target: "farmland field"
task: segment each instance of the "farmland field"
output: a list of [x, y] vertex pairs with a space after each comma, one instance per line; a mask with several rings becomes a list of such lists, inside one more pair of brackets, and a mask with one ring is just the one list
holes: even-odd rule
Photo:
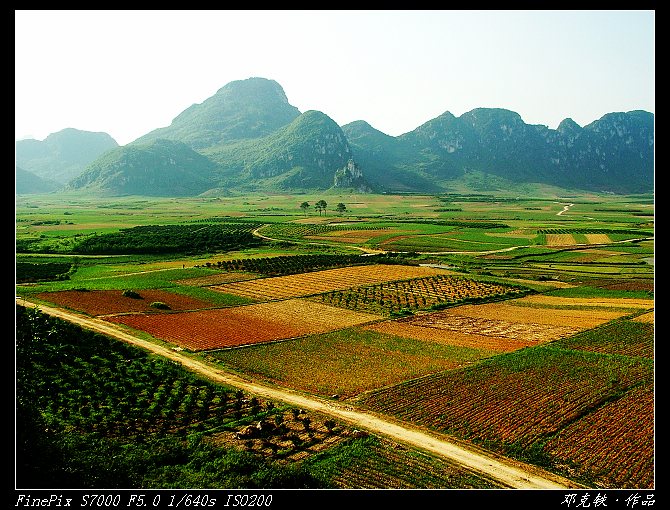
[[185, 310], [212, 307], [213, 303], [161, 290], [143, 290], [139, 293], [135, 293], [136, 297], [125, 296], [122, 291], [95, 290], [89, 291], [72, 290], [68, 291], [48, 292], [37, 294], [36, 297], [64, 307], [84, 312], [91, 315], [113, 314], [127, 312], [147, 312], [160, 310], [151, 307], [151, 303], [156, 302], [166, 303], [171, 310]]
[[[559, 195], [553, 190], [530, 188], [528, 198], [504, 194], [378, 195], [327, 191], [328, 204], [346, 203], [344, 214], [307, 212], [298, 206], [324, 197], [314, 194], [250, 195], [173, 199], [134, 197], [95, 198], [75, 195], [16, 196], [16, 295], [36, 304], [81, 312], [90, 320], [134, 336], [224, 373], [406, 424], [500, 456], [526, 462], [589, 488], [655, 488], [655, 305], [653, 196]], [[94, 335], [73, 348], [74, 331], [58, 324], [33, 329], [36, 318], [17, 320], [17, 335], [32, 344], [35, 362], [23, 359], [21, 378], [37, 406], [24, 417], [33, 432], [49, 422], [59, 433], [46, 439], [77, 460], [77, 476], [94, 488], [101, 478], [86, 476], [75, 450], [80, 440], [92, 457], [102, 455], [89, 434], [99, 434], [112, 441], [98, 447], [118, 455], [117, 441], [126, 441], [150, 462], [127, 472], [151, 486], [249, 487], [258, 482], [285, 487], [372, 488], [493, 488], [507, 486], [500, 480], [377, 434], [358, 434], [331, 416], [310, 413], [220, 384], [183, 377], [156, 357], [118, 349], [120, 342]], [[201, 459], [202, 469], [218, 476], [202, 474], [196, 460], [169, 473], [158, 455], [174, 448]], [[252, 477], [235, 470], [220, 476], [223, 465], [256, 467]], [[131, 484], [120, 461], [112, 479]], [[259, 437], [245, 427], [272, 423]], [[52, 391], [51, 378], [61, 378], [67, 384]], [[134, 440], [143, 434], [149, 438], [145, 446]], [[29, 379], [31, 362], [39, 370]], [[95, 470], [116, 469], [95, 463]]]
[[281, 299], [311, 295], [336, 290], [349, 288], [354, 283], [359, 284], [370, 284], [419, 277], [444, 273], [444, 270], [425, 267], [394, 265], [374, 265], [349, 267], [288, 276], [267, 278], [212, 286], [212, 289], [227, 293], [260, 300]]
[[232, 308], [164, 314], [138, 314], [110, 316], [107, 320], [149, 333], [155, 337], [194, 351], [239, 346], [284, 339], [349, 327], [355, 325], [378, 320], [379, 316], [355, 312], [298, 299], [287, 300]]
[[495, 353], [486, 347], [443, 345], [395, 337], [366, 329], [353, 328], [340, 331], [311, 336], [283, 342], [255, 346], [247, 348], [216, 351], [210, 354], [225, 365], [243, 373], [248, 373], [276, 383], [325, 396], [338, 395], [343, 398], [351, 397], [362, 392], [446, 369], [456, 368], [489, 356]]
[[314, 299], [328, 304], [346, 307], [351, 309], [382, 313], [405, 312], [409, 310], [414, 310], [439, 307], [470, 300], [484, 300], [490, 298], [498, 299], [514, 297], [527, 293], [528, 289], [488, 282], [484, 282], [450, 275], [438, 275], [430, 277], [387, 282], [379, 284], [352, 288], [344, 291], [338, 290], [322, 294]]
[[[600, 414], [606, 416], [612, 401], [623, 407], [634, 402], [640, 387], [653, 385], [653, 367], [651, 363], [634, 358], [614, 358], [604, 355], [550, 347], [538, 347], [504, 355], [467, 368], [445, 372], [377, 391], [363, 397], [361, 403], [376, 411], [391, 414], [399, 418], [448, 432], [507, 454], [533, 455], [535, 460], [558, 468], [560, 462], [569, 462], [579, 466], [581, 476], [589, 478], [600, 486], [609, 488], [611, 473], [620, 465], [618, 457], [636, 460], [616, 483], [628, 487], [653, 488], [653, 477], [649, 469], [653, 462], [654, 451], [649, 433], [653, 428], [653, 406], [634, 405], [636, 426], [641, 432], [635, 443], [622, 440], [620, 435], [626, 431], [629, 418], [618, 411], [606, 428], [597, 430]], [[562, 436], [580, 428], [591, 431], [600, 438], [585, 459], [583, 450], [575, 446], [568, 452]], [[601, 458], [591, 466], [590, 459], [595, 455]], [[561, 461], [553, 457], [559, 448], [561, 452]], [[616, 442], [618, 448], [610, 449], [609, 442]], [[547, 447], [555, 438], [555, 450]]]

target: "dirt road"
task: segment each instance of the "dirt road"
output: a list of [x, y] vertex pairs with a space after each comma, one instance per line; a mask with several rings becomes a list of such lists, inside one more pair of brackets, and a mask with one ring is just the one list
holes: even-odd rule
[[433, 433], [387, 417], [356, 409], [341, 402], [336, 402], [302, 394], [292, 390], [269, 385], [228, 373], [218, 368], [190, 357], [180, 352], [137, 338], [102, 320], [63, 310], [32, 303], [17, 297], [17, 304], [28, 307], [38, 306], [42, 312], [80, 325], [85, 328], [125, 341], [182, 364], [189, 369], [217, 382], [223, 383], [269, 399], [282, 402], [328, 415], [374, 434], [383, 435], [396, 441], [431, 453], [497, 480], [511, 488], [528, 489], [556, 489], [579, 488], [578, 484], [531, 466], [496, 457], [487, 452], [457, 444], [453, 439]]

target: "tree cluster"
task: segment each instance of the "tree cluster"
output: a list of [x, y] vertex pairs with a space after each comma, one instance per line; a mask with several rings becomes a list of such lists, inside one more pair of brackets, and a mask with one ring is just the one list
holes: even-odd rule
[[[314, 204], [314, 208], [318, 211], [320, 216], [322, 212], [326, 216], [328, 204], [325, 200], [321, 199]], [[336, 210], [340, 215], [344, 213], [347, 209], [344, 203], [341, 202], [336, 205]], [[306, 214], [308, 209], [312, 206], [306, 200], [300, 204], [300, 208], [304, 211], [302, 212]]]

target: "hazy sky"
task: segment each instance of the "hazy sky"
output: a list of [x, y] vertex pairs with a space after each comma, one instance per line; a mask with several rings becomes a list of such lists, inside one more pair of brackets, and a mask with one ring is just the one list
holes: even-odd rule
[[65, 128], [108, 132], [121, 146], [154, 129], [169, 125], [174, 117], [194, 103], [201, 103], [230, 81], [257, 76], [276, 80], [284, 89], [290, 103], [303, 112], [312, 109], [322, 111], [341, 125], [361, 119], [382, 131], [396, 137], [447, 111], [457, 116], [478, 107], [504, 108], [518, 112], [525, 122], [555, 127], [567, 116], [583, 126], [610, 112], [640, 109], [655, 112], [655, 12], [650, 10], [632, 11], [227, 11], [19, 11], [15, 11], [15, 138], [40, 138]]

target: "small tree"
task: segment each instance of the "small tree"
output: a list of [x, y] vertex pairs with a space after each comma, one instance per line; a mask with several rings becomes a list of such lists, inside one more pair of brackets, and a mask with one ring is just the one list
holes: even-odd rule
[[310, 204], [309, 203], [305, 201], [300, 204], [300, 207], [303, 211], [306, 216], [307, 210], [310, 206]]
[[341, 215], [346, 211], [346, 206], [345, 204], [340, 202], [341, 203], [338, 203], [336, 207], [336, 211]]
[[315, 204], [315, 208], [320, 211], [323, 210], [325, 215], [327, 207], [327, 203], [325, 200], [321, 199]]

